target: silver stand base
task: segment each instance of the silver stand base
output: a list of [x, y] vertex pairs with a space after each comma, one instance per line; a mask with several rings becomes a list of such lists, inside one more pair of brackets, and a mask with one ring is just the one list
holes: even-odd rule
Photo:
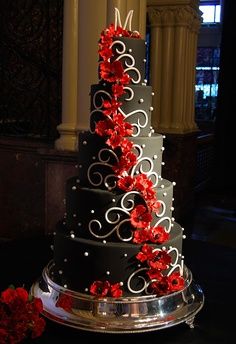
[[[47, 318], [61, 324], [82, 330], [107, 333], [131, 333], [152, 331], [170, 327], [184, 322], [192, 328], [194, 327], [194, 321], [195, 315], [202, 309], [204, 302], [204, 295], [199, 285], [193, 281], [191, 271], [186, 267], [184, 268], [185, 288], [182, 290], [165, 296], [159, 297], [153, 295], [134, 297], [122, 297], [118, 299], [110, 298], [95, 298], [89, 295], [76, 292], [62, 287], [53, 282], [50, 278], [50, 271], [52, 264], [51, 261], [43, 271], [41, 278], [32, 285], [30, 293], [36, 297], [40, 297], [44, 305], [43, 313]], [[62, 296], [68, 297], [71, 302], [72, 306], [68, 312], [56, 305], [58, 298]]]

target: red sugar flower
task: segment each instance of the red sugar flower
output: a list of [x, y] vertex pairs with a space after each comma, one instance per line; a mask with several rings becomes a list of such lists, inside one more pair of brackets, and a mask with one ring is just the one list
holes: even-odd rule
[[158, 227], [151, 227], [149, 230], [149, 240], [154, 243], [158, 243], [161, 244], [169, 240], [170, 234], [166, 232], [164, 227], [160, 226], [156, 226]]
[[165, 276], [163, 276], [161, 280], [157, 281], [151, 283], [149, 287], [150, 291], [154, 294], [158, 294], [156, 295], [161, 296], [168, 294], [169, 292], [169, 287], [168, 278]]
[[160, 270], [164, 270], [168, 268], [168, 266], [171, 262], [171, 258], [169, 254], [165, 251], [164, 250], [160, 251], [156, 250], [158, 251], [155, 251], [156, 255], [152, 258], [148, 260], [148, 264], [151, 268]]
[[123, 76], [123, 67], [121, 62], [119, 61], [115, 61], [111, 63], [107, 61], [105, 61], [100, 63], [100, 72], [101, 78], [109, 82], [114, 82], [118, 79], [122, 78]]
[[122, 291], [120, 283], [116, 283], [116, 284], [111, 285], [110, 289], [110, 293], [112, 297], [118, 298], [122, 296], [123, 295], [123, 291]]
[[121, 103], [117, 101], [113, 98], [112, 97], [111, 101], [107, 100], [104, 100], [103, 103], [104, 111], [103, 109], [103, 114], [107, 116], [117, 112], [117, 110], [122, 103]]
[[172, 273], [169, 277], [168, 275], [168, 280], [170, 287], [170, 291], [177, 291], [183, 289], [184, 285], [184, 278], [178, 273], [180, 272], [174, 272], [176, 273]]
[[94, 281], [90, 287], [90, 293], [95, 296], [103, 297], [106, 296], [110, 296], [116, 298], [118, 298], [122, 296], [123, 295], [123, 291], [121, 288], [121, 283], [110, 284], [110, 282], [108, 281], [101, 281], [97, 280], [99, 281]]
[[157, 254], [158, 254], [157, 252], [153, 252], [153, 247], [147, 244], [144, 244], [142, 247], [141, 251], [136, 255], [136, 257], [139, 261], [143, 262], [154, 259]]
[[90, 287], [90, 292], [92, 295], [99, 296], [106, 296], [108, 294], [110, 287], [110, 283], [107, 281], [95, 281]]
[[117, 183], [119, 188], [125, 191], [132, 191], [134, 189], [135, 185], [135, 178], [134, 178], [130, 176], [125, 176], [121, 178], [120, 178]]
[[152, 219], [152, 215], [151, 214], [147, 212], [147, 208], [143, 205], [138, 205], [131, 211], [130, 218], [131, 224], [136, 228], [146, 228], [150, 223]]

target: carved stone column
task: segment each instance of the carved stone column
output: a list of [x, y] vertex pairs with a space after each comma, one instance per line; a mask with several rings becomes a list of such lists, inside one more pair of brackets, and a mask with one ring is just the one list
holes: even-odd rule
[[165, 149], [163, 158], [165, 162], [162, 172], [162, 176], [169, 180], [176, 181], [176, 185], [174, 189], [175, 205], [174, 218], [181, 221], [189, 216], [194, 206], [194, 192], [196, 169], [197, 143], [197, 137], [198, 129], [195, 122], [195, 111], [194, 107], [195, 93], [195, 75], [197, 40], [198, 32], [201, 21], [198, 0], [148, 0], [148, 14], [150, 26], [151, 43], [150, 46], [150, 82], [154, 91], [152, 124], [156, 131], [165, 134], [166, 138], [164, 142]]
[[148, 1], [148, 14], [151, 27], [151, 59], [150, 63], [151, 73], [150, 78], [153, 89], [156, 95], [154, 98], [153, 125], [157, 131], [167, 133], [186, 133], [198, 130], [194, 118], [195, 71], [196, 59], [197, 36], [201, 21], [200, 12], [198, 8], [198, 0], [171, 0], [169, 1], [157, 0]]
[[63, 40], [63, 59], [62, 82], [62, 122], [57, 128], [60, 135], [59, 139], [55, 143], [55, 149], [62, 150], [75, 151], [79, 149], [77, 144], [79, 132], [88, 129], [89, 125], [89, 112], [90, 102], [89, 93], [91, 84], [97, 82], [98, 78], [97, 70], [98, 66], [97, 61], [98, 59], [97, 54], [99, 37], [101, 30], [105, 27], [106, 21], [106, 10], [107, 0], [101, 0], [97, 1], [91, 0], [65, 0], [64, 5]]
[[68, 1], [64, 1], [63, 33], [63, 63], [62, 74], [62, 123], [57, 127], [60, 137], [55, 142], [55, 148], [59, 150], [76, 150], [77, 140], [76, 124], [77, 120], [77, 106], [78, 80], [78, 23], [79, 25], [78, 16], [78, 0], [70, 0]]

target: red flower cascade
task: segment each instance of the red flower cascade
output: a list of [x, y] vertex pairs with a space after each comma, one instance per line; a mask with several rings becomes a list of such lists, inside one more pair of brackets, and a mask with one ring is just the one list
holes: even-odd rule
[[[130, 83], [130, 78], [128, 74], [124, 72], [124, 68], [119, 60], [114, 60], [112, 45], [115, 37], [126, 37], [141, 38], [137, 32], [131, 32], [119, 27], [115, 28], [113, 24], [106, 29], [101, 33], [99, 48], [99, 53], [101, 60], [99, 67], [100, 71], [100, 77], [111, 85], [111, 100], [103, 100], [102, 107], [104, 118], [96, 123], [95, 131], [97, 134], [106, 138], [106, 144], [114, 150], [118, 149], [121, 152], [118, 163], [112, 167], [117, 177], [117, 187], [127, 192], [134, 191], [138, 191], [144, 200], [144, 204], [139, 204], [134, 207], [130, 214], [130, 222], [133, 227], [133, 243], [140, 244], [144, 244], [136, 257], [141, 262], [148, 266], [147, 275], [150, 279], [149, 292], [159, 295], [164, 295], [182, 289], [184, 284], [184, 280], [177, 271], [166, 277], [162, 272], [166, 270], [171, 262], [171, 256], [164, 250], [156, 250], [146, 242], [151, 242], [161, 244], [169, 240], [169, 235], [163, 226], [151, 227], [152, 216], [152, 212], [157, 213], [160, 208], [160, 204], [157, 199], [153, 184], [146, 174], [141, 173], [132, 177], [128, 173], [131, 168], [137, 164], [137, 157], [132, 150], [134, 146], [133, 142], [126, 137], [132, 136], [133, 132], [132, 124], [125, 122], [124, 115], [119, 112], [119, 107], [123, 104], [118, 100], [125, 92], [125, 86]], [[118, 297], [122, 296], [121, 284], [117, 283], [112, 285], [107, 281], [94, 281], [90, 287], [90, 293], [95, 296], [107, 296]]]

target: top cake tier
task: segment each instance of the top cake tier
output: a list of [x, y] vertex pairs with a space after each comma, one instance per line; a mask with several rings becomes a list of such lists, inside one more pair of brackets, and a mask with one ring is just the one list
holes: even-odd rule
[[[112, 55], [109, 62], [113, 63], [115, 61], [120, 61], [124, 69], [124, 73], [128, 74], [130, 78], [130, 84], [134, 84], [139, 85], [146, 84], [145, 76], [146, 50], [146, 43], [143, 39], [128, 37], [114, 37], [111, 45], [112, 51]], [[99, 82], [104, 82], [103, 77]]]

